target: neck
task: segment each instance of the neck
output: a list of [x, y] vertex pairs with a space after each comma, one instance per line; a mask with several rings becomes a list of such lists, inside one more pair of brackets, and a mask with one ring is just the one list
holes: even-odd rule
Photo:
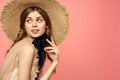
[[35, 39], [28, 36], [25, 38], [30, 42], [32, 43]]

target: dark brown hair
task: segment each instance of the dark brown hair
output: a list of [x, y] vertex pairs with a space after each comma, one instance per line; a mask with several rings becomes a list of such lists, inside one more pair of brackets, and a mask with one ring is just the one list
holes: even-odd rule
[[20, 30], [17, 35], [17, 37], [14, 41], [14, 42], [11, 47], [7, 52], [9, 52], [9, 51], [15, 44], [16, 43], [26, 37], [27, 35], [26, 31], [24, 30], [25, 24], [26, 19], [29, 14], [34, 11], [38, 11], [38, 13], [42, 16], [46, 23], [47, 27], [46, 31], [44, 32], [48, 35], [51, 36], [51, 31], [52, 33], [51, 26], [51, 22], [49, 17], [47, 13], [45, 12], [47, 11], [45, 11], [39, 7], [35, 6], [31, 6], [33, 7], [29, 7], [24, 10], [23, 11], [20, 16]]
[[27, 17], [29, 14], [30, 13], [34, 11], [38, 11], [39, 13], [40, 14], [41, 14], [46, 23], [47, 26], [46, 33], [47, 34], [50, 36], [51, 36], [51, 22], [49, 17], [47, 13], [45, 12], [47, 11], [45, 11], [39, 7], [35, 6], [31, 6], [33, 7], [29, 7], [24, 10], [21, 14], [20, 19], [20, 30], [16, 39], [14, 42], [15, 43], [26, 37], [27, 34], [25, 30], [24, 29], [25, 25], [25, 21]]

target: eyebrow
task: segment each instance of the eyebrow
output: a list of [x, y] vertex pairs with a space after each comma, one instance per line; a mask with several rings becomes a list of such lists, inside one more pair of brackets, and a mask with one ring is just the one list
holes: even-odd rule
[[[40, 15], [38, 18], [37, 16], [37, 20], [39, 18], [43, 19], [42, 15], [41, 17]], [[29, 16], [25, 19], [30, 18], [31, 19], [33, 17], [29, 17]]]

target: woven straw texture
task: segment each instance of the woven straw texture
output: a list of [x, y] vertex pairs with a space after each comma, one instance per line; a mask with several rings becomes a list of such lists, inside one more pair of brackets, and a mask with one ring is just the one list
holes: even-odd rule
[[2, 11], [1, 15], [1, 19], [0, 19], [2, 23], [3, 29], [6, 34], [10, 39], [14, 41], [15, 40], [20, 29], [20, 15], [25, 8], [32, 6], [37, 6], [45, 10], [48, 14], [51, 20], [52, 26], [52, 34], [53, 38], [55, 41], [56, 45], [57, 45], [62, 42], [62, 41], [65, 37], [67, 35], [68, 29], [68, 15], [64, 6], [63, 6], [56, 0], [11, 0], [11, 1], [6, 4], [8, 5], [5, 5]]

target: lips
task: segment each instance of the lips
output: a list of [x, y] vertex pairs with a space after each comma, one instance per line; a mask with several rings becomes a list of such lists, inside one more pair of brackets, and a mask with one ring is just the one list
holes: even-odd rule
[[30, 31], [34, 34], [37, 34], [39, 31], [39, 29], [33, 29]]

